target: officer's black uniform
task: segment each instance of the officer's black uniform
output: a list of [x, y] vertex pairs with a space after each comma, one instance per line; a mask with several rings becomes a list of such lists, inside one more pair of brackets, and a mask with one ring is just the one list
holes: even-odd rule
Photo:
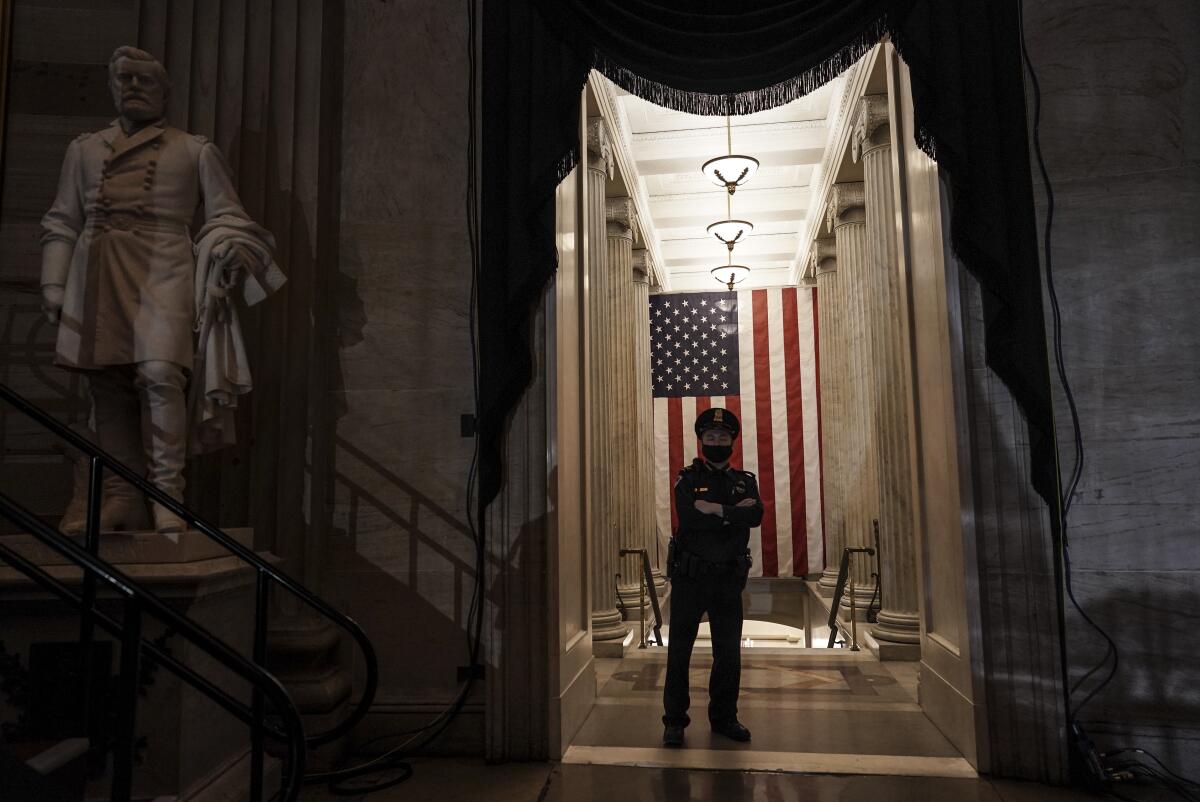
[[[743, 617], [741, 595], [750, 565], [748, 549], [749, 529], [761, 523], [763, 509], [754, 474], [727, 466], [721, 470], [698, 458], [680, 472], [674, 491], [679, 523], [669, 558], [672, 587], [668, 664], [664, 695], [664, 724], [668, 727], [685, 727], [691, 722], [687, 713], [690, 703], [688, 676], [690, 659], [700, 620], [707, 612], [712, 636], [713, 664], [710, 676], [708, 716], [715, 729], [736, 723], [740, 678], [740, 641]], [[726, 428], [736, 438], [741, 425], [730, 411], [713, 407], [701, 414], [696, 423], [697, 435], [710, 428]], [[698, 499], [723, 504], [723, 516], [702, 513], [693, 506]], [[755, 499], [756, 505], [740, 507], [734, 506], [745, 499]]]

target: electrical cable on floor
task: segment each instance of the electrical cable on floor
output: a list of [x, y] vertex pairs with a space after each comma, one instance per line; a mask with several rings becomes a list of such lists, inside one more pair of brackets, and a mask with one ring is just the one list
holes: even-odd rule
[[[476, 337], [480, 253], [478, 164], [476, 131], [478, 92], [477, 48], [478, 44], [478, 0], [467, 0], [468, 30], [468, 111], [466, 215], [471, 271], [468, 314], [472, 374], [472, 391], [474, 410], [473, 451], [466, 482], [466, 506], [467, 523], [475, 548], [475, 573], [466, 621], [467, 649], [471, 671], [453, 701], [431, 721], [416, 729], [395, 732], [373, 738], [359, 745], [354, 754], [359, 755], [366, 748], [387, 739], [409, 736], [404, 742], [355, 766], [305, 775], [305, 784], [327, 783], [330, 794], [337, 796], [361, 796], [394, 787], [410, 778], [415, 771], [405, 758], [426, 747], [441, 735], [461, 712], [478, 677], [474, 669], [479, 666], [484, 607], [483, 598], [486, 564], [484, 535], [476, 525], [475, 506], [480, 443], [477, 424], [479, 411], [478, 359]], [[367, 780], [385, 773], [393, 774], [380, 779]]]
[[[1117, 799], [1130, 799], [1111, 789], [1111, 783], [1120, 778], [1120, 772], [1154, 779], [1183, 798], [1200, 802], [1200, 784], [1172, 771], [1154, 755], [1136, 747], [1115, 750], [1097, 755], [1081, 726], [1079, 714], [1114, 678], [1119, 666], [1119, 650], [1113, 638], [1087, 614], [1075, 596], [1072, 579], [1072, 569], [1067, 531], [1067, 517], [1083, 472], [1084, 450], [1079, 413], [1067, 376], [1062, 344], [1062, 317], [1053, 278], [1051, 236], [1054, 212], [1054, 195], [1040, 140], [1041, 94], [1040, 85], [1028, 49], [1024, 21], [1024, 0], [1017, 3], [1021, 51], [1033, 92], [1032, 141], [1046, 196], [1046, 215], [1042, 245], [1048, 295], [1051, 303], [1053, 327], [1053, 349], [1058, 377], [1068, 403], [1073, 433], [1075, 460], [1066, 491], [1059, 500], [1059, 527], [1064, 570], [1064, 583], [1066, 594], [1075, 610], [1106, 642], [1105, 653], [1099, 662], [1071, 685], [1065, 697], [1070, 737], [1077, 748], [1086, 743], [1084, 749], [1093, 760], [1084, 763], [1099, 770], [1100, 776], [1093, 778]], [[1154, 760], [1162, 771], [1132, 760], [1113, 765], [1104, 765], [1107, 758], [1126, 753], [1144, 754]], [[1093, 687], [1077, 706], [1070, 703], [1085, 683], [1106, 666], [1110, 667], [1103, 679]], [[1064, 660], [1067, 653], [1066, 632], [1060, 632], [1059, 640]]]

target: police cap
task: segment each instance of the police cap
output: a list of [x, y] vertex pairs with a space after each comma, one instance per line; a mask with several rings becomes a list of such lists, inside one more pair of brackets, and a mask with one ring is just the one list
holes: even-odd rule
[[740, 423], [737, 417], [728, 409], [713, 407], [702, 412], [697, 418], [695, 424], [695, 431], [697, 436], [701, 436], [704, 431], [711, 429], [723, 429], [729, 432], [732, 437], [737, 438], [740, 432]]

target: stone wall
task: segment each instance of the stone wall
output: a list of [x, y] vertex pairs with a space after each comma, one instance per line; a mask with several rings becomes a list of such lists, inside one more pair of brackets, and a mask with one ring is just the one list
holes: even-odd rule
[[[1200, 420], [1196, 413], [1200, 389], [1200, 228], [1200, 49], [1200, 8], [1190, 0], [1148, 0], [1130, 4], [1067, 1], [1026, 5], [1029, 45], [1043, 93], [1042, 143], [1055, 196], [1052, 260], [1063, 316], [1063, 348], [1068, 375], [1079, 409], [1085, 453], [1083, 475], [1072, 501], [1068, 528], [1077, 596], [1091, 616], [1117, 640], [1122, 662], [1113, 683], [1081, 712], [1101, 749], [1134, 743], [1158, 753], [1169, 765], [1194, 777], [1200, 769], [1200, 670], [1194, 657], [1200, 649], [1200, 492]], [[1068, 613], [1071, 678], [1078, 678], [1103, 656], [1103, 641], [1073, 611]], [[1064, 480], [1074, 464], [1074, 447], [1066, 400], [1060, 390], [1056, 399], [1056, 419]]]
[[[466, 488], [473, 441], [460, 435], [460, 415], [473, 410], [468, 320], [470, 269], [466, 224], [467, 86], [467, 22], [464, 5], [416, 0], [402, 3], [345, 2], [345, 48], [341, 162], [340, 283], [329, 302], [337, 306], [340, 374], [331, 378], [336, 431], [333, 459], [333, 528], [324, 567], [324, 586], [330, 600], [362, 623], [378, 648], [382, 674], [379, 698], [363, 737], [423, 724], [457, 693], [456, 667], [467, 663], [465, 630], [474, 571], [474, 548], [468, 527]], [[472, 700], [445, 747], [461, 751], [482, 749], [482, 703]]]

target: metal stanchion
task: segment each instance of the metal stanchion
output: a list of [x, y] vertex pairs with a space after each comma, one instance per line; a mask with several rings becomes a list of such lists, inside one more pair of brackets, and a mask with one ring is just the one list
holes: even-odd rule
[[640, 631], [640, 642], [639, 649], [644, 649], [647, 647], [646, 634], [646, 582], [643, 574], [639, 583], [640, 595], [639, 611]]
[[848, 588], [850, 600], [850, 607], [851, 651], [860, 651], [857, 639], [857, 630], [855, 610], [856, 604], [856, 586], [853, 577], [852, 568], [853, 558], [851, 554], [847, 564], [849, 569], [848, 574]]

